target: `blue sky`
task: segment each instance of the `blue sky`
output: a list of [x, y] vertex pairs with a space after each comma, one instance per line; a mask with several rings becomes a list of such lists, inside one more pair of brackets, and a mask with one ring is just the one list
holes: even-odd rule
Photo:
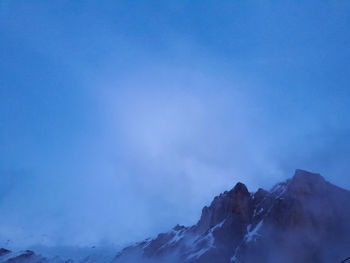
[[209, 203], [214, 195], [230, 188], [238, 181], [245, 182], [252, 191], [260, 187], [268, 188], [279, 181], [292, 176], [294, 169], [301, 168], [322, 173], [329, 181], [349, 189], [350, 129], [350, 66], [350, 1], [55, 1], [18, 1], [0, 0], [0, 206], [0, 233], [3, 238], [24, 246], [40, 243], [51, 245], [87, 245], [102, 242], [121, 244], [137, 240], [166, 230], [176, 224], [193, 224], [199, 217], [202, 206]]

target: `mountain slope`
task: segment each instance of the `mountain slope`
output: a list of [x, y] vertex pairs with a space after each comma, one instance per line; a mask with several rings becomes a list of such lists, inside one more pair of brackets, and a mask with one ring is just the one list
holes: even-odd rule
[[15, 252], [2, 248], [0, 248], [0, 263], [69, 263], [73, 262], [69, 260], [65, 261], [61, 259], [58, 257], [51, 258], [49, 259], [40, 255], [37, 254], [30, 250], [21, 251]]
[[127, 262], [151, 261], [195, 263], [252, 262], [283, 262], [287, 263], [338, 262], [350, 255], [350, 191], [342, 189], [327, 182], [318, 174], [311, 173], [301, 170], [296, 170], [293, 178], [277, 185], [270, 192], [260, 189], [254, 193], [250, 193], [244, 184], [239, 183], [232, 189], [214, 198], [210, 206], [203, 208], [201, 217], [197, 224], [191, 227], [177, 226], [167, 233], [160, 234], [154, 239], [149, 239], [130, 247], [126, 248], [117, 255], [114, 261], [122, 263]]

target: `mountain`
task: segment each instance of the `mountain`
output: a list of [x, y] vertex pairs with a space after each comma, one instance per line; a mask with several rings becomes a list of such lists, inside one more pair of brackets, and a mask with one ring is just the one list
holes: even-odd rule
[[114, 263], [155, 262], [209, 263], [248, 263], [252, 262], [269, 263], [314, 263], [338, 262], [350, 256], [350, 192], [329, 183], [321, 175], [297, 169], [291, 179], [278, 184], [269, 191], [261, 189], [251, 194], [243, 183], [237, 183], [234, 188], [215, 197], [210, 205], [203, 208], [201, 217], [195, 226], [187, 227], [177, 225], [169, 232], [159, 234], [155, 239], [149, 239], [123, 249], [114, 259]]
[[37, 248], [33, 250], [15, 251], [11, 251], [7, 249], [0, 248], [0, 263], [106, 263], [111, 262], [115, 255], [116, 251], [112, 247], [106, 246], [96, 247], [94, 246], [90, 248], [64, 247], [52, 247], [51, 249]]
[[30, 250], [21, 251], [15, 252], [2, 248], [0, 248], [0, 263], [72, 263], [72, 261], [70, 260], [63, 260], [58, 257], [51, 258], [49, 259], [40, 255], [37, 254]]
[[259, 189], [254, 193], [249, 192], [246, 186], [241, 183], [237, 183], [234, 188], [215, 197], [211, 204], [203, 208], [201, 216], [197, 224], [189, 227], [177, 225], [170, 232], [160, 234], [154, 239], [150, 238], [123, 249], [115, 256], [108, 255], [104, 249], [91, 252], [77, 260], [63, 260], [59, 257], [49, 257], [43, 256], [30, 250], [13, 252], [0, 247], [0, 263], [106, 263], [110, 262], [117, 263], [245, 263], [257, 262], [262, 263], [318, 263], [339, 262], [350, 256], [350, 192], [329, 183], [321, 175], [301, 170], [297, 170], [292, 178], [275, 186], [269, 191]]

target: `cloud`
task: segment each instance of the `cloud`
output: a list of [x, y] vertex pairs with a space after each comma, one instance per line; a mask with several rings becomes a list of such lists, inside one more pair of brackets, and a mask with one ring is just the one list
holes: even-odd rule
[[[255, 6], [216, 6], [220, 19], [212, 10], [213, 5], [201, 7], [205, 12], [192, 16], [194, 6], [162, 7], [154, 5], [159, 17], [132, 6], [98, 5], [90, 6], [68, 5], [68, 14], [64, 5], [47, 6], [21, 5], [20, 10], [13, 4], [8, 5], [6, 24], [3, 43], [17, 43], [6, 47], [8, 57], [1, 61], [8, 71], [3, 81], [10, 87], [2, 91], [2, 125], [5, 136], [1, 138], [7, 150], [2, 153], [0, 197], [0, 234], [25, 245], [37, 243], [56, 245], [88, 245], [102, 241], [118, 243], [131, 242], [168, 229], [177, 223], [189, 225], [198, 219], [202, 206], [209, 203], [214, 195], [230, 188], [238, 181], [246, 183], [251, 191], [261, 186], [268, 188], [277, 182], [291, 176], [296, 167], [324, 172], [329, 181], [350, 187], [347, 177], [349, 153], [346, 141], [349, 134], [348, 104], [350, 96], [338, 73], [346, 74], [346, 67], [335, 67], [333, 59], [339, 62], [339, 54], [327, 53], [332, 59], [318, 55], [322, 52], [315, 41], [309, 44], [315, 48], [305, 50], [303, 38], [310, 36], [298, 30], [293, 31], [294, 41], [279, 41], [286, 36], [292, 38], [282, 23], [271, 23], [278, 20], [279, 16], [267, 20]], [[282, 37], [265, 39], [265, 27], [284, 32]], [[346, 43], [345, 34], [335, 35], [340, 43]], [[300, 14], [296, 22], [303, 24], [307, 19]], [[342, 16], [335, 16], [339, 22], [349, 21]], [[264, 9], [269, 18], [273, 14]], [[261, 20], [251, 19], [257, 14]], [[261, 21], [258, 32], [256, 21]], [[289, 14], [282, 21], [290, 19]]]

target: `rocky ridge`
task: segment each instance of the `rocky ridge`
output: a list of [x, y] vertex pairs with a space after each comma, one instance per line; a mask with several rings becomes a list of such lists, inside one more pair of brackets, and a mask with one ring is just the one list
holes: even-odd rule
[[160, 234], [154, 239], [148, 239], [133, 246], [127, 247], [116, 256], [115, 262], [135, 262], [129, 259], [138, 255], [143, 259], [164, 260], [193, 263], [264, 262], [306, 263], [319, 262], [338, 262], [350, 255], [350, 192], [328, 183], [321, 175], [301, 170], [297, 170], [291, 179], [278, 184], [269, 191], [260, 189], [254, 193], [250, 193], [245, 185], [238, 182], [234, 188], [215, 197], [210, 206], [203, 208], [201, 217], [197, 224], [191, 227], [177, 226], [167, 233]]

